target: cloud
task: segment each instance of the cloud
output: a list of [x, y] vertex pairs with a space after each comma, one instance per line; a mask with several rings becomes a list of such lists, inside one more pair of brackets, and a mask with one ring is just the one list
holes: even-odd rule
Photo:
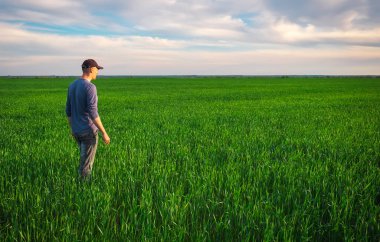
[[5, 75], [19, 75], [22, 70], [24, 74], [33, 75], [76, 75], [80, 74], [80, 64], [84, 58], [95, 58], [106, 67], [101, 74], [110, 75], [134, 74], [138, 75], [159, 74], [292, 74], [378, 74], [380, 59], [380, 53], [376, 47], [326, 47], [322, 49], [312, 49], [274, 44], [254, 44], [246, 46], [246, 50], [232, 49], [225, 51], [224, 42], [220, 43], [222, 49], [212, 50], [199, 48], [198, 44], [204, 45], [213, 44], [212, 42], [194, 43], [190, 40], [173, 40], [139, 36], [117, 37], [93, 36], [64, 36], [48, 33], [42, 34], [22, 29], [22, 26], [0, 25], [6, 37], [0, 40], [0, 45], [8, 47], [0, 50], [0, 74]]
[[78, 2], [69, 0], [55, 1], [50, 1], [34, 0], [36, 1], [20, 0], [13, 1], [11, 0], [4, 0], [0, 5], [0, 20], [11, 21], [24, 21], [38, 23], [60, 24], [64, 25], [77, 24], [92, 17], [85, 11], [82, 12], [81, 10], [83, 6]]
[[[33, 1], [21, 0], [16, 1], [4, 0], [0, 5], [0, 21], [15, 22], [24, 24], [25, 28], [66, 34], [71, 31], [79, 35], [98, 34], [117, 35], [139, 35], [178, 39], [202, 39], [251, 41], [275, 42], [281, 39], [287, 42], [292, 35], [294, 40], [299, 39], [303, 41], [309, 38], [294, 38], [295, 35], [301, 36], [303, 31], [308, 37], [313, 33], [317, 34], [316, 39], [323, 41], [330, 39], [319, 37], [342, 33], [360, 33], [361, 39], [371, 31], [377, 36], [380, 24], [372, 19], [374, 14], [372, 9], [380, 10], [379, 3], [373, 0], [312, 0], [308, 1], [294, 0], [242, 0], [237, 2], [225, 0], [216, 1], [208, 0], [203, 1], [187, 0], [165, 0], [147, 1], [131, 0], [127, 1], [117, 0], [109, 2], [100, 0], [94, 1], [85, 0], [80, 2], [71, 0], [53, 1], [48, 2], [40, 0]], [[333, 42], [355, 36], [351, 34], [344, 34], [345, 38], [335, 38]], [[291, 30], [289, 34], [281, 33], [282, 29]], [[354, 38], [346, 42], [357, 42]], [[361, 43], [371, 42], [370, 38]]]
[[348, 31], [352, 29], [357, 30], [357, 29], [362, 30], [378, 29], [380, 25], [380, 15], [378, 14], [380, 10], [380, 1], [374, 0], [310, 0], [306, 1], [300, 0], [268, 0], [266, 3], [266, 9], [274, 15], [280, 18], [285, 18], [290, 22], [304, 26], [308, 25], [312, 25], [319, 29], [326, 31], [330, 31], [343, 30]]
[[343, 44], [366, 45], [379, 45], [380, 41], [380, 25], [378, 28], [369, 30], [363, 29], [352, 29], [348, 31], [344, 29], [339, 29], [327, 31], [322, 29], [318, 29], [313, 25], [302, 26], [288, 21], [284, 19], [281, 19], [273, 24], [271, 27], [272, 31], [275, 32], [280, 39], [281, 42], [296, 43], [305, 43], [328, 44]]
[[308, 1], [294, 0], [243, 0], [239, 1], [223, 0], [206, 0], [202, 1], [188, 0], [165, 0], [147, 1], [137, 0], [121, 1], [88, 0], [80, 1], [69, 0], [49, 1], [3, 0], [0, 4], [0, 26], [2, 33], [0, 40], [0, 75], [17, 74], [21, 71], [26, 74], [75, 74], [78, 64], [86, 57], [91, 57], [105, 61], [105, 74], [279, 74], [323, 74], [330, 73], [355, 74], [346, 72], [347, 68], [361, 74], [379, 74], [380, 66], [380, 20], [377, 13], [380, 4], [373, 0], [312, 0]]

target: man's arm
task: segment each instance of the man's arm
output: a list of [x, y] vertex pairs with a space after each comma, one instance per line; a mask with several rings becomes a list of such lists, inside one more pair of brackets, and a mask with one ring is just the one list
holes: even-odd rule
[[100, 131], [102, 134], [102, 138], [105, 144], [109, 144], [110, 143], [110, 139], [103, 125], [99, 116], [98, 111], [97, 105], [98, 101], [96, 86], [94, 85], [90, 85], [88, 91], [87, 98], [87, 102], [89, 114], [93, 122]]
[[102, 138], [104, 143], [107, 144], [111, 143], [110, 142], [110, 139], [103, 125], [99, 116], [95, 118], [93, 121], [96, 126], [102, 134]]

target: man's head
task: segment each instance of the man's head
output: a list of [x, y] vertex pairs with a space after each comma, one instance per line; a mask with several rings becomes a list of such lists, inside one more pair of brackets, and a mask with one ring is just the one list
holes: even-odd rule
[[97, 76], [98, 72], [99, 69], [103, 69], [103, 67], [99, 66], [95, 60], [91, 59], [88, 59], [84, 61], [82, 65], [83, 76], [85, 76], [91, 79], [91, 80], [95, 80]]

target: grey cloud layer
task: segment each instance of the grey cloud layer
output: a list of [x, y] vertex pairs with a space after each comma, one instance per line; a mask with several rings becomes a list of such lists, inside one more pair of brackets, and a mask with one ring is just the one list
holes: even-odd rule
[[304, 24], [307, 23], [326, 28], [337, 28], [358, 27], [362, 28], [379, 25], [379, 18], [380, 2], [376, 0], [311, 0], [307, 1], [299, 0], [268, 0], [267, 3], [268, 8], [272, 10], [276, 15], [285, 16], [290, 20], [296, 23]]

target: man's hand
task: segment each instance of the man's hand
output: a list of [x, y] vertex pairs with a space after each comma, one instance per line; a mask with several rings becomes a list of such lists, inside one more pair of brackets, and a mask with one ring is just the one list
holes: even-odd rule
[[103, 133], [102, 134], [102, 138], [104, 143], [108, 145], [109, 143], [110, 145], [110, 139], [107, 133], [105, 132]]

